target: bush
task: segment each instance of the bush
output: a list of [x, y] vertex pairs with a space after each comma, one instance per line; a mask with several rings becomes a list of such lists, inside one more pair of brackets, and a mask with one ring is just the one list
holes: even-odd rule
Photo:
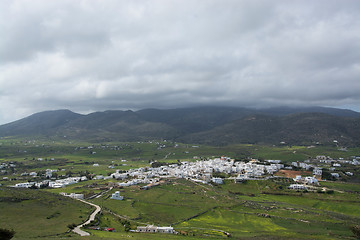
[[14, 230], [10, 230], [2, 228], [0, 228], [0, 239], [4, 240], [8, 240], [12, 238], [13, 238], [14, 234], [15, 236], [15, 232]]
[[72, 230], [73, 229], [78, 225], [74, 223], [70, 224], [68, 224], [67, 227]]
[[350, 230], [353, 232], [357, 239], [360, 239], [360, 225], [356, 225], [351, 227], [350, 226]]

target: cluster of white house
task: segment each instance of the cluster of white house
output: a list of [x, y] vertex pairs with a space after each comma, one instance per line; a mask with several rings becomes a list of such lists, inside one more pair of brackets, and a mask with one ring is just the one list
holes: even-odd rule
[[169, 233], [173, 234], [177, 232], [175, 231], [174, 231], [173, 227], [161, 227], [152, 225], [149, 225], [145, 226], [138, 226], [136, 232], [155, 233]]
[[1, 163], [0, 165], [0, 169], [13, 168], [17, 166], [13, 163]]
[[292, 184], [287, 188], [295, 190], [307, 190], [307, 186], [306, 186], [303, 184]]
[[293, 180], [297, 183], [293, 184], [292, 184], [287, 188], [295, 190], [307, 190], [309, 185], [319, 185], [319, 184], [318, 180], [314, 177], [309, 176], [303, 177], [301, 175], [297, 175]]
[[298, 183], [302, 183], [307, 184], [317, 185], [319, 184], [317, 179], [314, 177], [309, 176], [303, 177], [301, 175], [297, 175], [293, 180]]
[[154, 168], [145, 168], [131, 169], [125, 173], [121, 173], [117, 171], [109, 176], [113, 178], [122, 180], [131, 177], [132, 180], [119, 184], [122, 186], [134, 185], [140, 183], [152, 183], [154, 179], [162, 177], [162, 178], [166, 177], [185, 178], [194, 180], [198, 180], [202, 182], [212, 182], [221, 184], [223, 179], [212, 177], [213, 173], [217, 173], [238, 174], [238, 178], [245, 179], [254, 179], [265, 174], [272, 174], [278, 171], [279, 169], [284, 168], [284, 165], [280, 163], [280, 160], [276, 160], [276, 163], [272, 163], [269, 165], [258, 164], [255, 160], [245, 163], [245, 162], [234, 161], [233, 159], [223, 157], [221, 158], [217, 158], [205, 161], [187, 162], [182, 162], [180, 165], [176, 164]]
[[[236, 161], [226, 157], [222, 157], [204, 161], [188, 162], [181, 162], [181, 164], [173, 164], [166, 166], [162, 166], [155, 168], [150, 167], [146, 168], [131, 169], [124, 173], [118, 170], [110, 175], [105, 177], [100, 174], [93, 179], [108, 179], [113, 178], [118, 180], [131, 179], [117, 184], [123, 187], [140, 184], [152, 184], [158, 182], [160, 178], [172, 177], [179, 178], [184, 178], [200, 182], [207, 183], [211, 182], [219, 184], [224, 183], [222, 178], [213, 177], [213, 173], [238, 174], [234, 182], [241, 182], [245, 180], [257, 179], [266, 174], [273, 174], [284, 167], [280, 160], [266, 160], [267, 164], [261, 164], [255, 159], [248, 162]], [[54, 181], [46, 180], [38, 183], [34, 182], [19, 183], [14, 186], [28, 188], [32, 186], [40, 187], [44, 185], [54, 188], [60, 188], [72, 184], [88, 180], [85, 176], [81, 177], [71, 177], [64, 179], [59, 179]], [[313, 174], [317, 176], [322, 176], [322, 169], [316, 166], [309, 164], [306, 162], [292, 162], [292, 166], [302, 168], [308, 170], [313, 167]], [[317, 179], [313, 177], [308, 177], [302, 178], [297, 176], [294, 181], [307, 184], [317, 184]], [[334, 164], [332, 170], [341, 164], [328, 157], [322, 156], [317, 156], [315, 160], [324, 161], [330, 161]], [[348, 160], [342, 160], [349, 164], [358, 164], [360, 157], [355, 157], [352, 161]], [[47, 169], [45, 173], [47, 178], [51, 178], [53, 172], [58, 170]], [[330, 173], [335, 177], [339, 177], [339, 173]], [[27, 175], [36, 176], [36, 172], [32, 172]], [[1, 164], [1, 168], [8, 167], [8, 165]], [[345, 173], [350, 176], [354, 174], [350, 172]]]
[[71, 177], [64, 179], [59, 179], [54, 181], [46, 180], [39, 182], [32, 182], [18, 183], [14, 185], [14, 187], [19, 188], [29, 188], [33, 186], [35, 186], [39, 188], [45, 185], [53, 188], [58, 188], [65, 187], [65, 186], [77, 183], [81, 181], [85, 181], [87, 180], [86, 176], [81, 176], [83, 177]]
[[67, 197], [70, 197], [76, 199], [84, 199], [84, 194], [72, 193], [69, 194], [62, 192], [59, 194]]
[[334, 163], [345, 164], [359, 165], [360, 163], [360, 157], [358, 156], [353, 156], [352, 158], [354, 159], [350, 160], [344, 160], [343, 158], [335, 159], [337, 160], [330, 158], [332, 157], [326, 156], [328, 157], [322, 155], [318, 156], [317, 155], [316, 160], [317, 160], [322, 163], [330, 164]]
[[[335, 171], [336, 169], [337, 168], [343, 166], [340, 164], [347, 164], [358, 165], [359, 163], [360, 157], [355, 157], [351, 160], [345, 160], [341, 158], [336, 160], [332, 159], [332, 158], [320, 155], [315, 158], [315, 160], [319, 161], [321, 163], [330, 164], [329, 171]], [[320, 176], [322, 176], [322, 168], [316, 166], [311, 164], [308, 164], [309, 160], [307, 160], [303, 162], [292, 162], [292, 166], [301, 168], [307, 170], [313, 168], [313, 175]], [[340, 177], [339, 173], [333, 172], [329, 173], [335, 178], [339, 178]], [[349, 176], [355, 175], [351, 172], [345, 172], [345, 174]]]
[[[7, 169], [11, 168], [15, 168], [16, 166], [16, 164], [12, 163], [1, 163], [0, 166], [0, 173], [5, 174], [6, 174], [8, 170]], [[3, 177], [3, 180], [8, 180], [8, 177]]]
[[292, 162], [292, 163], [291, 165], [295, 167], [304, 168], [302, 169], [308, 170], [313, 167], [315, 166], [308, 164], [304, 162]]
[[87, 179], [86, 175], [81, 177], [71, 177], [63, 179], [59, 179], [54, 181], [50, 181], [49, 183], [49, 187], [55, 188], [59, 188], [64, 187], [68, 185], [75, 184], [82, 181], [86, 181]]

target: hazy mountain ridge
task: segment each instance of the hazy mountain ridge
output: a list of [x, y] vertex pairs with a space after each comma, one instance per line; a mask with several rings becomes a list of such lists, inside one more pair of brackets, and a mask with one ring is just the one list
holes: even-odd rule
[[123, 141], [134, 141], [156, 139], [167, 139], [192, 143], [200, 143], [216, 145], [224, 145], [236, 143], [264, 143], [277, 144], [282, 141], [290, 144], [325, 143], [330, 143], [336, 140], [344, 144], [356, 145], [360, 143], [360, 113], [348, 110], [318, 107], [306, 108], [282, 108], [254, 109], [230, 107], [195, 107], [188, 108], [164, 110], [154, 109], [148, 109], [136, 111], [123, 111], [117, 110], [91, 113], [86, 115], [74, 113], [68, 110], [62, 110], [41, 112], [11, 123], [0, 126], [0, 137], [9, 136], [40, 136], [54, 138], [67, 137], [71, 139], [106, 141], [114, 140]]
[[73, 112], [69, 110], [57, 110], [53, 111], [47, 111], [36, 113], [28, 117], [0, 126], [0, 135], [3, 136], [41, 135], [53, 134], [57, 128], [63, 126], [69, 122], [72, 122], [77, 119], [83, 117], [83, 115]]
[[289, 144], [302, 144], [317, 143], [326, 144], [333, 143], [336, 139], [340, 144], [353, 145], [360, 145], [360, 118], [347, 118], [319, 113], [298, 113], [284, 116], [252, 115], [215, 128], [211, 130], [203, 132], [190, 134], [182, 138], [182, 141], [189, 142], [194, 142], [213, 145], [221, 145], [234, 144], [239, 142], [244, 143], [267, 143], [278, 144], [282, 142]]

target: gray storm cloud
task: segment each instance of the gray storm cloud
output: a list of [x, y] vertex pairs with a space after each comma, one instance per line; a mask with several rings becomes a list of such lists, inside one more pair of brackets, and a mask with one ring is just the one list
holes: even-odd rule
[[0, 0], [0, 113], [0, 123], [8, 122], [38, 111], [67, 108], [79, 112], [116, 109], [170, 108], [200, 105], [224, 105], [254, 107], [264, 107], [284, 105], [316, 105], [352, 108], [360, 111], [360, 4], [358, 0], [336, 1], [327, 0], [313, 1], [221, 0], [193, 1], [182, 0], [120, 1], [81, 1], [59, 0], [10, 1]]

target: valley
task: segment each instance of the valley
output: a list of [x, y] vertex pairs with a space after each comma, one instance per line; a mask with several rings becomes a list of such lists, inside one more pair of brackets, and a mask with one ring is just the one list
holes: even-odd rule
[[[354, 233], [349, 229], [359, 223], [358, 205], [360, 201], [359, 173], [360, 169], [358, 164], [360, 148], [342, 148], [335, 146], [280, 146], [241, 144], [219, 147], [179, 143], [165, 140], [137, 142], [107, 142], [99, 144], [79, 141], [45, 141], [40, 139], [18, 138], [2, 138], [0, 142], [1, 190], [2, 228], [13, 229], [16, 233], [14, 239], [52, 239], [57, 238], [80, 239], [215, 239], [227, 238], [244, 239], [354, 239]], [[91, 236], [80, 236], [70, 230], [85, 221], [94, 208], [75, 199], [77, 196], [101, 207], [101, 211], [92, 223], [82, 228]], [[151, 233], [136, 233], [137, 227], [151, 225], [172, 228], [179, 234]], [[288, 187], [293, 184], [304, 185], [304, 189], [293, 190]], [[110, 199], [117, 190], [124, 200]], [[319, 182], [315, 184], [308, 182], [314, 175]], [[113, 233], [103, 229], [114, 229]], [[42, 226], [47, 226], [45, 233]], [[294, 178], [301, 175], [300, 179]]]

